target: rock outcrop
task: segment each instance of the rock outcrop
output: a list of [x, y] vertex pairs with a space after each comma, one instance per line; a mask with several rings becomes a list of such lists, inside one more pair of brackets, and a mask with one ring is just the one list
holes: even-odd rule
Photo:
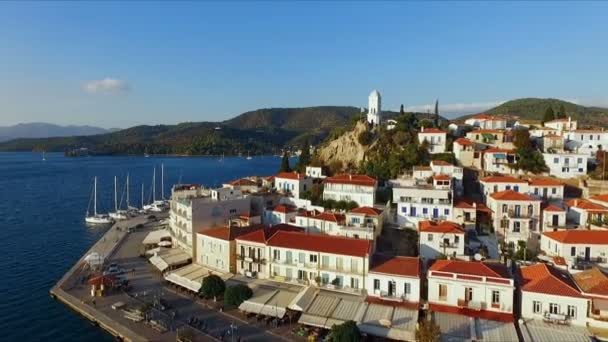
[[358, 137], [360, 133], [368, 129], [366, 122], [358, 122], [353, 130], [349, 131], [332, 141], [322, 146], [317, 152], [318, 160], [322, 162], [324, 165], [329, 166], [333, 169], [339, 169], [333, 171], [344, 171], [356, 169], [364, 159], [367, 152], [373, 145], [365, 146], [359, 143]]

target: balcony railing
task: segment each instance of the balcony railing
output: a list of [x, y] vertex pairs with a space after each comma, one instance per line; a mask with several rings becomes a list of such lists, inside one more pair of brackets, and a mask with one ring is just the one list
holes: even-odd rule
[[266, 259], [264, 258], [260, 258], [256, 256], [247, 255], [237, 254], [237, 260], [242, 261], [244, 261], [252, 263], [266, 264]]
[[527, 211], [516, 211], [512, 209], [511, 209], [509, 210], [508, 210], [507, 214], [509, 218], [532, 218], [536, 216], [533, 212], [531, 213]]
[[475, 310], [482, 310], [484, 306], [484, 303], [480, 301], [475, 301], [462, 299], [458, 299], [457, 303], [459, 307], [467, 308]]
[[459, 247], [459, 243], [451, 242], [440, 242], [440, 247], [443, 248], [457, 248]]

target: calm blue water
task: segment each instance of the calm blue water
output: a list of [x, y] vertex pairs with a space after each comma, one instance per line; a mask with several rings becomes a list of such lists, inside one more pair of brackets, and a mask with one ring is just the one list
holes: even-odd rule
[[66, 158], [61, 154], [48, 154], [46, 162], [41, 161], [41, 154], [27, 153], [0, 153], [0, 231], [1, 235], [0, 264], [0, 340], [9, 341], [112, 341], [111, 337], [60, 303], [50, 298], [48, 291], [58, 280], [105, 231], [85, 226], [84, 217], [91, 193], [94, 176], [98, 176], [98, 202], [106, 211], [113, 206], [113, 176], [119, 176], [119, 182], [123, 182], [128, 172], [131, 179], [131, 201], [139, 204], [141, 200], [141, 183], [145, 183], [146, 199], [150, 196], [153, 168], [157, 168], [157, 192], [160, 197], [160, 164], [165, 164], [165, 196], [169, 197], [171, 184], [179, 182], [204, 184], [209, 186], [247, 175], [270, 175], [276, 173], [280, 164], [280, 158], [271, 156], [257, 157], [249, 161], [239, 157], [227, 158], [221, 163], [216, 158], [204, 157], [183, 158], [175, 157], [108, 157]]

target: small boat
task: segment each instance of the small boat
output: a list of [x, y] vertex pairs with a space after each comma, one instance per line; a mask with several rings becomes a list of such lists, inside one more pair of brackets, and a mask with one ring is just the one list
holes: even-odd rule
[[[113, 220], [110, 216], [97, 213], [97, 176], [94, 179], [94, 187], [93, 196], [94, 206], [93, 215], [90, 215], [88, 207], [87, 212], [85, 219], [85, 222], [90, 224], [97, 225], [103, 225], [112, 224]], [[90, 208], [90, 201], [89, 206]]]
[[253, 159], [249, 154], [249, 153], [248, 151], [248, 155], [246, 159], [247, 160], [252, 160]]
[[42, 156], [42, 161], [46, 161], [46, 157], [45, 152], [44, 150]]
[[218, 160], [221, 162], [225, 161], [224, 160], [224, 158], [225, 156], [223, 152], [222, 155], [220, 159]]
[[[128, 219], [128, 215], [127, 211], [123, 210], [119, 210], [117, 195], [117, 178], [115, 175], [114, 180], [114, 200], [115, 208], [114, 212], [109, 213], [109, 216], [113, 219], [118, 221], [119, 220], [124, 220]], [[121, 201], [122, 203], [122, 198]]]

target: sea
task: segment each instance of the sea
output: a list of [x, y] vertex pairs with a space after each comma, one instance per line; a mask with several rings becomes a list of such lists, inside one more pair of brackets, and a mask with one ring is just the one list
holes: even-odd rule
[[130, 204], [136, 206], [141, 206], [142, 197], [141, 190], [143, 183], [145, 203], [152, 199], [152, 185], [153, 173], [156, 168], [156, 199], [161, 198], [161, 165], [164, 165], [164, 197], [169, 198], [172, 184], [202, 184], [208, 186], [218, 186], [224, 182], [251, 175], [266, 176], [276, 174], [282, 158], [275, 156], [256, 156], [249, 160], [243, 157], [227, 157], [222, 160], [216, 157], [125, 156], [68, 158], [59, 153], [47, 153], [45, 162], [40, 153], [0, 153], [0, 275], [0, 341], [113, 341], [112, 337], [49, 296], [49, 290], [78, 259], [97, 241], [107, 228], [92, 228], [84, 224], [84, 218], [91, 201], [94, 177], [98, 177], [98, 210], [104, 212], [114, 208], [114, 176], [118, 177], [119, 200], [125, 206], [126, 196], [124, 192], [127, 174], [130, 179]]

